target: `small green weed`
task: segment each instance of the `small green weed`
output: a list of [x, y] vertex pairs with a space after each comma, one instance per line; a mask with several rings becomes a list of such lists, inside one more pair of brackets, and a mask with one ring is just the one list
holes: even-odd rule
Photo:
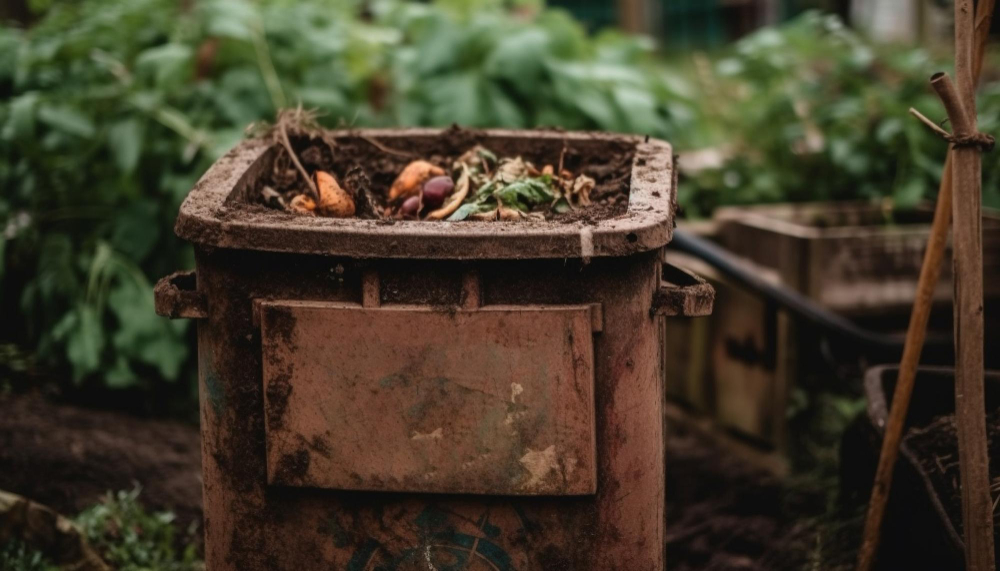
[[19, 541], [9, 541], [0, 548], [0, 570], [7, 571], [58, 571], [58, 567], [50, 563], [40, 552], [32, 550]]
[[[203, 569], [203, 565], [198, 559], [195, 546], [189, 541], [185, 542], [186, 547], [178, 548], [178, 535], [173, 514], [165, 512], [147, 512], [138, 501], [140, 491], [138, 487], [132, 490], [109, 493], [100, 503], [85, 510], [75, 519], [90, 543], [112, 567], [121, 571], [193, 571]], [[190, 528], [187, 532], [188, 540], [195, 530]]]

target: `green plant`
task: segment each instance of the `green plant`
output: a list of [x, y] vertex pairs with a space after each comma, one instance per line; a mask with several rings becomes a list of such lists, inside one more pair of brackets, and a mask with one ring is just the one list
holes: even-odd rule
[[194, 530], [189, 530], [184, 549], [177, 549], [178, 537], [172, 514], [166, 512], [148, 513], [137, 500], [141, 489], [136, 488], [130, 491], [109, 492], [101, 502], [84, 511], [75, 519], [90, 543], [112, 567], [121, 571], [194, 571], [202, 568], [202, 563], [198, 560], [195, 545], [189, 540]]
[[11, 540], [0, 547], [0, 569], [7, 571], [58, 571], [59, 567], [51, 563], [42, 553], [28, 548], [22, 543], [17, 541]]
[[[719, 168], [703, 171], [683, 183], [681, 200], [693, 215], [706, 215], [718, 205], [784, 201], [891, 198], [898, 206], [908, 207], [935, 196], [947, 146], [907, 114], [911, 106], [943, 119], [944, 114], [929, 88], [928, 76], [945, 65], [923, 50], [874, 44], [847, 28], [835, 17], [809, 13], [778, 29], [764, 29], [743, 40], [718, 61], [697, 66], [700, 88], [706, 95], [703, 127], [730, 158]], [[994, 82], [982, 88], [980, 113], [983, 130], [1000, 126], [1000, 84]], [[1000, 165], [987, 164], [984, 203], [1000, 207]]]
[[[151, 281], [193, 262], [190, 248], [173, 237], [172, 226], [181, 201], [207, 167], [241, 138], [247, 124], [273, 118], [278, 108], [299, 104], [322, 111], [326, 125], [552, 126], [642, 133], [669, 139], [681, 150], [717, 145], [729, 156], [722, 166], [682, 179], [680, 200], [690, 215], [707, 215], [718, 205], [774, 201], [889, 197], [905, 206], [934, 195], [945, 146], [905, 114], [912, 104], [934, 117], [938, 108], [925, 83], [936, 64], [924, 51], [874, 45], [825, 16], [810, 13], [782, 28], [759, 31], [713, 61], [698, 57], [694, 66], [664, 65], [649, 41], [608, 31], [593, 37], [563, 11], [541, 8], [537, 2], [358, 0], [197, 0], [132, 0], [115, 3], [86, 1], [38, 4], [42, 17], [29, 29], [0, 25], [0, 229], [0, 339], [38, 353], [38, 364], [65, 369], [70, 380], [116, 388], [153, 388], [193, 378], [190, 326], [154, 317]], [[982, 87], [980, 121], [983, 132], [1000, 128], [1000, 81]], [[1000, 163], [986, 161], [986, 205], [1000, 205]]]
[[399, 0], [361, 1], [136, 0], [114, 3], [86, 0], [47, 5], [41, 19], [28, 30], [0, 25], [0, 221], [0, 338], [37, 350], [40, 363], [66, 368], [73, 382], [97, 381], [110, 388], [147, 387], [192, 376], [189, 327], [154, 317], [150, 282], [174, 270], [194, 265], [189, 248], [173, 237], [171, 228], [181, 200], [210, 164], [238, 141], [249, 123], [274, 117], [278, 108], [299, 103], [324, 112], [326, 124], [510, 126], [550, 125], [642, 132], [664, 137], [690, 126], [692, 101], [681, 80], [655, 64], [650, 43], [610, 33], [592, 39], [566, 14], [519, 1], [512, 11], [495, 1], [419, 4]]
[[[144, 509], [139, 500], [140, 491], [138, 487], [130, 491], [109, 492], [102, 501], [84, 510], [74, 519], [88, 542], [112, 568], [121, 571], [201, 571], [204, 564], [198, 559], [193, 527], [179, 538], [173, 515], [167, 512], [150, 513]], [[0, 569], [7, 571], [57, 571], [60, 567], [51, 563], [44, 553], [30, 548], [19, 541], [12, 540], [0, 546]]]

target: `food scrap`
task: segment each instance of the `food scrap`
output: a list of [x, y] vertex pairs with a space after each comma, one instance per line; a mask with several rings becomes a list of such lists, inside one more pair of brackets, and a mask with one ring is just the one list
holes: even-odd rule
[[355, 212], [355, 204], [354, 199], [347, 191], [342, 188], [334, 176], [324, 171], [316, 171], [315, 180], [319, 193], [320, 200], [317, 206], [317, 213], [324, 216], [343, 218], [353, 216]]
[[389, 201], [395, 201], [401, 198], [410, 197], [419, 193], [423, 184], [433, 177], [437, 177], [445, 174], [444, 170], [424, 160], [418, 160], [409, 163], [395, 180], [390, 189], [389, 196]]
[[[377, 209], [376, 216], [388, 219], [433, 221], [545, 219], [546, 214], [559, 214], [591, 205], [591, 192], [596, 188], [595, 179], [583, 174], [575, 175], [566, 169], [547, 164], [539, 168], [519, 156], [500, 158], [484, 146], [476, 145], [461, 155], [446, 169], [427, 160], [413, 160], [401, 170], [389, 188], [385, 205]], [[298, 214], [341, 218], [354, 217], [358, 211], [355, 194], [341, 185], [333, 174], [318, 169], [313, 176], [314, 189], [305, 189], [280, 206], [289, 211]], [[264, 197], [272, 197], [274, 190], [264, 190]], [[369, 209], [360, 207], [360, 215]]]

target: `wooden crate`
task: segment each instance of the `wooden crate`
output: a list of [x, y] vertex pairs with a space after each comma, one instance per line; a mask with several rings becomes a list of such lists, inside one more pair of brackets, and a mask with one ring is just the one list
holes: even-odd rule
[[[751, 271], [772, 283], [785, 285], [875, 331], [905, 333], [933, 213], [928, 209], [894, 215], [896, 224], [885, 224], [888, 214], [866, 203], [784, 205], [721, 209], [710, 223], [681, 224], [681, 228], [717, 242], [739, 256]], [[666, 392], [674, 399], [749, 438], [780, 453], [787, 445], [786, 411], [792, 388], [817, 365], [800, 356], [806, 351], [792, 317], [725, 278], [704, 262], [667, 250], [666, 260], [703, 276], [717, 290], [713, 316], [703, 320], [673, 320], [664, 324], [665, 356], [673, 366], [664, 368]], [[983, 218], [987, 337], [994, 339], [999, 325], [991, 308], [1000, 303], [1000, 218], [994, 210]], [[938, 305], [931, 328], [946, 331], [950, 328], [951, 264], [947, 263], [935, 295]]]
[[[762, 266], [776, 270], [784, 284], [808, 296], [829, 309], [848, 315], [897, 312], [912, 306], [934, 211], [928, 207], [907, 211], [886, 210], [871, 202], [847, 202], [724, 208], [717, 211], [718, 242], [734, 253]], [[983, 221], [983, 252], [987, 278], [984, 282], [986, 298], [1000, 298], [1000, 280], [988, 278], [1000, 274], [1000, 214], [986, 210]], [[947, 262], [935, 295], [936, 301], [948, 304], [952, 294], [951, 263]]]
[[[760, 447], [773, 451], [783, 451], [787, 442], [786, 426], [784, 419], [788, 396], [796, 367], [796, 349], [793, 332], [794, 324], [788, 315], [725, 278], [704, 262], [685, 255], [670, 252], [665, 258], [704, 277], [716, 290], [716, 299], [712, 318], [690, 320], [667, 320], [663, 321], [664, 355], [664, 383], [669, 396], [756, 443]], [[779, 282], [778, 273], [745, 261], [755, 272], [774, 284]]]

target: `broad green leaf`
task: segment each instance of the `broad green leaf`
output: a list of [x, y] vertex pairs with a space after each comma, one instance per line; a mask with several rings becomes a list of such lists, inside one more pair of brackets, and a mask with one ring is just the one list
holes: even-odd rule
[[129, 365], [128, 361], [123, 355], [119, 355], [114, 364], [104, 375], [105, 382], [109, 388], [118, 389], [130, 388], [139, 384], [139, 379]]
[[503, 37], [490, 53], [482, 66], [486, 74], [510, 80], [523, 93], [529, 92], [537, 87], [533, 84], [539, 80], [545, 68], [545, 58], [548, 51], [549, 37], [542, 29], [528, 29]]
[[144, 126], [138, 119], [130, 118], [114, 123], [108, 131], [108, 146], [116, 164], [123, 174], [131, 174], [135, 169], [143, 150], [144, 136]]
[[59, 131], [83, 138], [91, 138], [95, 132], [95, 127], [91, 118], [77, 109], [68, 105], [60, 105], [42, 104], [37, 112], [39, 121]]
[[492, 126], [510, 128], [522, 128], [526, 126], [526, 121], [524, 115], [521, 110], [514, 101], [504, 92], [502, 88], [491, 82], [486, 89], [486, 104], [488, 108], [492, 110], [494, 120]]
[[484, 126], [483, 115], [484, 109], [480, 83], [481, 77], [473, 72], [465, 72], [439, 78], [429, 83], [426, 88], [431, 105], [431, 123], [435, 125], [444, 126], [454, 123], [472, 126]]
[[159, 218], [160, 210], [157, 204], [152, 202], [136, 202], [118, 213], [115, 217], [110, 242], [113, 249], [123, 254], [135, 263], [143, 262], [152, 251], [161, 235], [161, 226]]
[[111, 342], [119, 353], [141, 363], [155, 367], [165, 380], [176, 380], [182, 364], [187, 356], [188, 351], [185, 343], [178, 330], [173, 327], [170, 321], [155, 314], [152, 291], [149, 287], [126, 282], [118, 285], [109, 295], [108, 304], [118, 321], [119, 327]]
[[24, 140], [33, 136], [35, 131], [35, 115], [39, 97], [37, 92], [29, 92], [13, 98], [9, 106], [9, 114], [2, 135], [5, 140]]
[[475, 214], [492, 211], [497, 207], [495, 203], [476, 203], [468, 203], [461, 206], [447, 219], [450, 221], [459, 221], [464, 220]]
[[533, 179], [522, 179], [509, 184], [496, 194], [505, 205], [517, 205], [519, 209], [526, 210], [543, 203], [550, 203], [554, 198], [554, 196], [547, 186], [541, 181]]
[[657, 103], [648, 91], [626, 85], [620, 85], [613, 88], [612, 93], [619, 112], [624, 120], [624, 127], [630, 132], [642, 134], [663, 133], [663, 122], [657, 111]]
[[417, 44], [419, 56], [414, 65], [419, 73], [426, 75], [432, 74], [447, 69], [454, 69], [461, 53], [459, 48], [465, 33], [462, 28], [449, 18], [441, 16], [433, 19], [429, 24], [430, 28], [422, 39]]
[[155, 79], [157, 85], [165, 87], [175, 85], [188, 80], [193, 69], [193, 59], [194, 51], [191, 46], [175, 43], [170, 43], [148, 49], [139, 54], [135, 64], [137, 71], [151, 74]]
[[349, 107], [348, 101], [344, 94], [339, 89], [330, 87], [321, 88], [317, 87], [302, 87], [296, 92], [303, 105], [309, 108], [315, 108], [327, 112], [339, 113]]
[[897, 208], [906, 209], [913, 208], [919, 205], [924, 198], [925, 192], [928, 188], [925, 180], [918, 178], [911, 178], [900, 184], [893, 190], [892, 197], [894, 204]]
[[[182, 366], [189, 355], [189, 351], [186, 343], [180, 335], [157, 334], [149, 339], [139, 350], [137, 356], [140, 361], [156, 367], [160, 375], [167, 381], [176, 381], [179, 377]], [[157, 318], [164, 322], [167, 318]], [[163, 322], [164, 326], [169, 325]]]
[[253, 34], [253, 30], [260, 17], [255, 8], [253, 3], [245, 0], [213, 0], [200, 5], [208, 36], [212, 36], [242, 40], [250, 40]]
[[588, 86], [579, 89], [571, 100], [582, 113], [593, 121], [597, 127], [612, 130], [621, 130], [616, 111], [608, 96], [599, 90]]
[[98, 371], [100, 366], [102, 352], [105, 345], [104, 331], [95, 309], [89, 305], [79, 305], [67, 316], [72, 315], [71, 322], [67, 325], [66, 338], [66, 356], [72, 366], [74, 381], [78, 383], [87, 376]]

